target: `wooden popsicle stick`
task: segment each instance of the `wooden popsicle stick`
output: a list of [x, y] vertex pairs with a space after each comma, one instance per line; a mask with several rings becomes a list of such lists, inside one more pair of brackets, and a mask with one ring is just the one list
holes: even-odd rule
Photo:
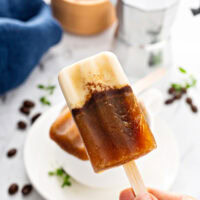
[[136, 82], [133, 87], [134, 92], [137, 94], [141, 92], [149, 87], [154, 83], [161, 79], [166, 73], [166, 68], [162, 67], [161, 67], [157, 69], [143, 78]]
[[147, 193], [147, 190], [145, 186], [142, 178], [138, 169], [134, 160], [132, 161], [131, 161], [123, 165], [125, 171], [130, 183], [133, 190], [136, 196], [146, 193]]
[[[131, 161], [123, 165], [125, 171], [131, 185], [134, 191], [136, 196], [146, 193], [147, 193], [147, 190], [145, 186], [142, 178], [134, 160]], [[134, 92], [137, 94], [141, 92], [149, 87], [154, 83], [163, 77], [166, 73], [166, 69], [164, 68], [160, 68], [156, 70], [143, 78], [137, 82], [136, 83], [134, 86]]]

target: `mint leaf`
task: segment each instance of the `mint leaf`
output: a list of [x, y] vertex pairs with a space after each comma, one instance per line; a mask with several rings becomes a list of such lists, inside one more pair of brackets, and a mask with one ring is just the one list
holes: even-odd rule
[[71, 186], [71, 183], [69, 179], [70, 179], [70, 177], [67, 173], [64, 178], [63, 183], [61, 187], [70, 186]]
[[179, 66], [179, 71], [184, 74], [187, 74], [187, 72], [184, 68], [180, 67]]
[[49, 85], [47, 86], [40, 84], [37, 86], [39, 89], [46, 90], [48, 92], [50, 93], [48, 94], [53, 94], [54, 91], [56, 87], [55, 85]]
[[189, 75], [191, 76], [189, 77], [191, 81], [191, 85], [192, 87], [196, 85], [197, 84], [197, 80], [195, 79], [193, 75]]
[[56, 176], [61, 178], [63, 182], [62, 183], [61, 187], [64, 188], [65, 186], [69, 186], [73, 185], [71, 183], [69, 174], [66, 173], [63, 168], [59, 168], [54, 171], [52, 171], [48, 172], [48, 175], [51, 176]]
[[49, 170], [48, 175], [51, 176], [55, 175], [55, 172], [50, 171]]
[[181, 84], [173, 83], [172, 82], [171, 87], [172, 87], [177, 91], [181, 91], [183, 87], [182, 86]]
[[50, 106], [51, 104], [51, 102], [44, 96], [40, 98], [40, 102], [44, 105], [46, 105]]
[[37, 87], [40, 89], [45, 89], [45, 86], [41, 84], [40, 83]]
[[57, 176], [62, 176], [64, 174], [64, 170], [61, 168], [57, 169], [56, 172]]
[[38, 84], [37, 87], [45, 92], [46, 90], [46, 95], [41, 97], [40, 100], [40, 101], [43, 105], [47, 105], [50, 106], [51, 104], [51, 103], [47, 98], [46, 96], [52, 95], [56, 87], [55, 85], [48, 85], [46, 86], [42, 84]]
[[51, 85], [46, 88], [48, 90], [53, 90], [57, 87], [55, 85]]
[[53, 94], [54, 91], [56, 87], [55, 85], [51, 85], [47, 87], [46, 90], [48, 90], [50, 95]]

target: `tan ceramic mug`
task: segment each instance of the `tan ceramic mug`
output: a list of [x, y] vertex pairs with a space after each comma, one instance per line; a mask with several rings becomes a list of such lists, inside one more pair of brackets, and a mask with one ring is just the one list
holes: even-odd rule
[[103, 31], [113, 24], [113, 23], [116, 19], [115, 14], [115, 10], [112, 4], [109, 0], [51, 0], [51, 4], [53, 13], [54, 15], [60, 22], [64, 29], [66, 31], [77, 34], [82, 35], [90, 35], [99, 33]]

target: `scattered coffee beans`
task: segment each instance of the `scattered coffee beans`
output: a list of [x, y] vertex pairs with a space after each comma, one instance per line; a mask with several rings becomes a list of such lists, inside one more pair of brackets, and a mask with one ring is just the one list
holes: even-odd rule
[[186, 103], [190, 105], [192, 104], [192, 98], [188, 97], [186, 99]]
[[194, 105], [191, 105], [191, 108], [192, 112], [197, 113], [198, 112], [198, 108]]
[[33, 124], [41, 115], [41, 113], [38, 113], [34, 115], [31, 119], [31, 124]]
[[178, 93], [174, 95], [174, 99], [177, 100], [181, 99], [182, 95], [181, 93]]
[[27, 126], [27, 124], [23, 121], [19, 121], [17, 124], [18, 129], [23, 130], [25, 130]]
[[17, 193], [19, 188], [17, 184], [15, 183], [13, 183], [13, 185], [12, 183], [8, 189], [8, 193], [11, 195], [13, 195]]
[[172, 87], [171, 86], [168, 90], [169, 95], [170, 94], [174, 94], [176, 92], [174, 88]]
[[13, 148], [14, 149], [10, 149], [7, 153], [7, 157], [11, 158], [12, 157], [16, 155], [17, 151], [17, 149]]
[[166, 105], [172, 104], [174, 101], [174, 99], [167, 99], [165, 102]]
[[29, 100], [24, 100], [23, 105], [23, 107], [29, 108], [33, 108], [35, 105], [35, 103], [33, 101]]
[[20, 112], [26, 115], [29, 115], [30, 113], [30, 109], [26, 107], [22, 106], [20, 109]]
[[182, 94], [186, 94], [187, 93], [187, 89], [186, 88], [182, 88], [182, 91], [181, 89]]
[[195, 16], [200, 14], [200, 8], [196, 8], [198, 9], [191, 9], [192, 14]]
[[32, 185], [30, 184], [26, 184], [28, 185], [24, 185], [21, 192], [22, 192], [23, 195], [26, 196], [30, 194], [32, 190]]
[[[171, 98], [167, 99], [165, 102], [166, 105], [172, 104], [174, 101], [179, 100], [187, 93], [187, 89], [186, 88], [182, 88], [178, 90], [175, 90], [175, 88], [171, 87], [168, 90], [169, 95], [170, 93]], [[190, 107], [193, 113], [197, 113], [198, 111], [198, 110], [197, 106], [194, 105], [191, 97], [187, 97], [185, 100], [185, 101], [189, 106], [190, 104]]]
[[[29, 115], [30, 113], [31, 107], [32, 109], [35, 105], [35, 103], [33, 101], [29, 100], [24, 100], [21, 108], [19, 109], [21, 113], [26, 114], [24, 115]], [[9, 194], [12, 195], [16, 194], [18, 192], [19, 186], [15, 183], [14, 183], [9, 186], [8, 191]], [[30, 184], [25, 184], [21, 191], [24, 196], [25, 196], [31, 193], [32, 189], [32, 185]], [[27, 127], [27, 126], [26, 122], [22, 121], [19, 121], [17, 124], [17, 128], [21, 130], [25, 130]], [[11, 158], [12, 157], [16, 155], [17, 151], [17, 149], [13, 148], [7, 152], [7, 157]], [[32, 124], [41, 114], [42, 113], [38, 113], [32, 117], [31, 122]]]

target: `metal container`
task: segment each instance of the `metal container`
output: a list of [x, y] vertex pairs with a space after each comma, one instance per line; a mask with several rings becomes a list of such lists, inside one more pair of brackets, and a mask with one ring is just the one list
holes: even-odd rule
[[178, 6], [178, 0], [174, 1], [175, 3], [166, 8], [151, 10], [152, 9], [146, 10], [142, 10], [142, 8], [138, 8], [131, 4], [130, 5], [130, 0], [119, 0], [117, 6], [117, 11], [119, 26], [118, 33], [118, 37], [122, 40], [128, 44], [134, 45], [146, 45], [156, 43], [167, 39], [169, 35], [172, 24], [175, 18], [176, 13]]
[[[113, 47], [113, 51], [117, 54], [121, 61], [128, 76], [133, 78], [138, 79], [144, 76], [152, 71], [155, 67], [164, 66], [168, 67], [171, 63], [171, 51], [169, 39], [171, 27], [174, 21], [177, 11], [179, 0], [162, 0], [164, 1], [153, 0], [158, 2], [154, 8], [152, 5], [150, 9], [146, 9], [142, 6], [140, 2], [148, 0], [118, 0], [117, 7], [118, 24], [118, 28], [116, 36], [116, 40]], [[162, 5], [163, 2], [163, 6], [158, 7], [158, 4]], [[164, 6], [164, 2], [168, 3]]]

